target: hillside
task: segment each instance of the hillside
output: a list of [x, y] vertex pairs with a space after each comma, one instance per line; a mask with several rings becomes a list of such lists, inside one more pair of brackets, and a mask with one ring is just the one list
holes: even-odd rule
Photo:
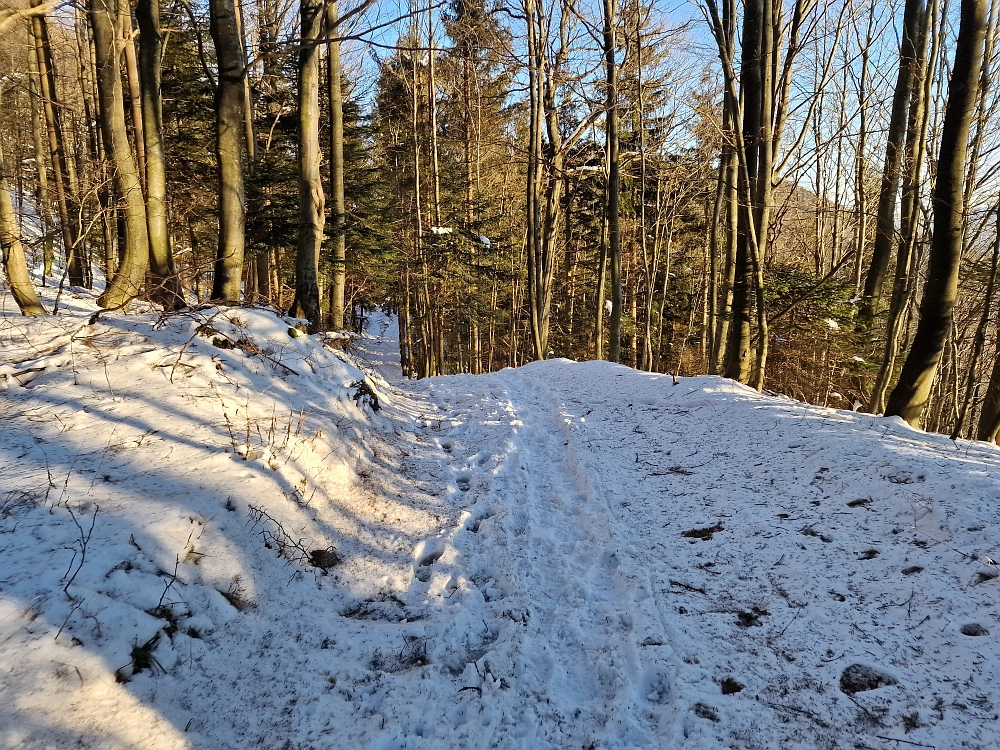
[[303, 335], [265, 308], [205, 308], [172, 315], [96, 313], [92, 298], [81, 294], [57, 317], [21, 319], [5, 297], [0, 336], [0, 748], [184, 748], [996, 748], [1000, 742], [996, 684], [1000, 681], [999, 452], [994, 446], [919, 433], [899, 421], [805, 405], [711, 377], [672, 379], [601, 362], [547, 361], [489, 375], [400, 380], [392, 318], [378, 317], [353, 341]]

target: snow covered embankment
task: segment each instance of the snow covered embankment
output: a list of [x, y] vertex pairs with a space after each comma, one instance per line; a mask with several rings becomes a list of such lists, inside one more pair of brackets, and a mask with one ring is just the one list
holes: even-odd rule
[[[52, 318], [0, 317], [0, 747], [232, 747], [321, 732], [344, 708], [344, 697], [335, 694], [330, 659], [314, 659], [343, 635], [338, 612], [383, 590], [404, 589], [412, 574], [412, 547], [438, 529], [431, 500], [417, 488], [407, 505], [385, 499], [403, 495], [397, 449], [384, 439], [410, 420], [353, 361], [266, 310], [213, 308], [166, 316], [105, 314], [88, 323], [94, 309], [85, 299], [75, 311]], [[314, 726], [300, 717], [293, 732], [289, 707], [319, 699], [335, 702]]]

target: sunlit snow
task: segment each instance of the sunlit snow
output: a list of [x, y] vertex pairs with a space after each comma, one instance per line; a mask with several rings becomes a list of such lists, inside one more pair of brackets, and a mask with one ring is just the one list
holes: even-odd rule
[[295, 322], [262, 308], [204, 308], [171, 315], [95, 313], [93, 294], [72, 289], [59, 316], [25, 320], [5, 295], [0, 328], [0, 717], [0, 748], [900, 748], [997, 748], [1000, 621], [997, 535], [1000, 455], [994, 446], [921, 433], [902, 422], [770, 397], [716, 376], [673, 379], [603, 362], [545, 361], [488, 375], [405, 381], [399, 375], [395, 320], [376, 313], [361, 338], [291, 335]]

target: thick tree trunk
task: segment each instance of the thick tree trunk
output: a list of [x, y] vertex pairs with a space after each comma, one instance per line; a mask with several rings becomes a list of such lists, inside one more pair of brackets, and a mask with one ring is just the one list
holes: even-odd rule
[[160, 25], [159, 0], [139, 0], [135, 11], [140, 32], [139, 64], [140, 70], [140, 90], [143, 130], [146, 157], [147, 217], [151, 279], [151, 297], [168, 308], [179, 309], [185, 305], [178, 276], [174, 264], [170, 245], [167, 218], [165, 155], [162, 134], [161, 68], [162, 40]]
[[[330, 188], [332, 204], [333, 239], [331, 297], [331, 327], [336, 330], [344, 328], [344, 303], [346, 276], [346, 242], [345, 227], [346, 213], [344, 185], [343, 124], [343, 100], [339, 42], [333, 41], [328, 46], [327, 70], [330, 111]], [[336, 36], [338, 13], [338, 2], [331, 0], [327, 6], [327, 36]]]
[[927, 401], [949, 332], [952, 327], [964, 233], [963, 192], [967, 147], [977, 96], [984, 48], [986, 0], [962, 0], [960, 26], [941, 137], [941, 146], [933, 201], [934, 231], [929, 260], [927, 281], [924, 290], [916, 333], [897, 385], [890, 396], [886, 411], [887, 416], [900, 416], [912, 425], [917, 425]]
[[319, 125], [320, 47], [314, 42], [321, 37], [324, 17], [322, 0], [302, 0], [300, 5], [301, 41], [298, 64], [299, 129], [299, 207], [298, 240], [296, 260], [296, 295], [290, 311], [292, 315], [307, 319], [314, 330], [320, 324], [320, 310], [318, 276], [319, 255], [324, 233], [324, 210], [325, 198], [320, 174], [321, 156], [319, 141]]
[[46, 311], [42, 305], [32, 284], [18, 228], [17, 219], [12, 201], [2, 150], [0, 150], [0, 249], [2, 253], [4, 270], [14, 299], [23, 315], [28, 316], [45, 315]]
[[246, 165], [246, 147], [244, 113], [244, 93], [246, 71], [234, 0], [210, 0], [210, 28], [218, 60], [218, 82], [215, 99], [216, 119], [216, 148], [219, 176], [218, 202], [219, 208], [219, 233], [212, 296], [215, 300], [238, 301], [241, 297], [241, 287], [245, 245], [245, 198], [244, 177]]
[[112, 163], [114, 186], [124, 205], [121, 210], [125, 231], [125, 244], [119, 269], [112, 282], [98, 300], [98, 304], [105, 308], [117, 308], [126, 306], [141, 290], [149, 260], [149, 247], [144, 196], [125, 121], [125, 102], [119, 63], [120, 53], [115, 25], [118, 10], [113, 0], [89, 0], [90, 11], [98, 76], [98, 86], [103, 134], [109, 157]]

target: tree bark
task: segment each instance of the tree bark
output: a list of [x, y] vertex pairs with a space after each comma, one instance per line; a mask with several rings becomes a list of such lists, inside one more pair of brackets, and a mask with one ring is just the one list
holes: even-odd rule
[[138, 63], [133, 33], [130, 0], [118, 0], [119, 26], [118, 31], [120, 35], [123, 52], [124, 69], [126, 74], [124, 83], [127, 83], [130, 106], [129, 112], [131, 119], [134, 151], [141, 182], [145, 190], [146, 164], [143, 118]]
[[606, 140], [608, 167], [606, 198], [606, 210], [608, 238], [608, 255], [610, 263], [612, 309], [610, 323], [609, 357], [611, 362], [619, 362], [621, 357], [621, 334], [623, 307], [621, 242], [619, 216], [620, 200], [620, 160], [617, 118], [618, 106], [616, 47], [616, 0], [603, 0], [603, 38], [606, 73]]
[[[759, 153], [762, 134], [763, 76], [764, 57], [763, 40], [764, 3], [771, 0], [746, 0], [743, 23], [743, 40], [740, 81], [743, 94], [743, 119], [741, 125], [743, 153], [742, 165], [751, 195], [757, 195]], [[753, 283], [749, 248], [751, 237], [754, 206], [744, 200], [739, 212], [737, 231], [738, 242], [735, 263], [732, 312], [724, 371], [725, 376], [745, 383], [750, 378], [749, 350], [751, 341], [750, 291]]]
[[986, 0], [962, 0], [960, 25], [942, 132], [937, 177], [933, 199], [934, 231], [928, 266], [928, 275], [920, 308], [920, 316], [912, 346], [902, 370], [899, 382], [891, 394], [886, 411], [886, 416], [900, 416], [913, 426], [918, 424], [927, 401], [953, 320], [964, 234], [963, 192], [967, 147], [976, 101], [984, 49]]
[[35, 52], [32, 48], [29, 54], [29, 91], [32, 126], [32, 142], [38, 181], [37, 208], [41, 219], [44, 236], [43, 241], [43, 273], [42, 282], [44, 287], [46, 276], [51, 275], [54, 255], [52, 234], [54, 230], [51, 208], [49, 187], [44, 142], [41, 108], [39, 98], [38, 69]]
[[[333, 41], [328, 46], [327, 70], [330, 110], [330, 188], [332, 203], [333, 240], [331, 298], [331, 327], [336, 330], [344, 328], [344, 308], [346, 273], [346, 242], [345, 227], [346, 215], [344, 178], [343, 131], [343, 99], [339, 41]], [[338, 0], [329, 0], [327, 7], [327, 36], [336, 36], [338, 13]]]
[[[46, 18], [43, 13], [31, 16], [31, 25], [39, 74], [39, 83], [49, 147], [67, 267], [67, 277], [71, 285], [80, 286], [84, 284], [84, 273], [77, 245], [79, 238], [79, 225], [66, 155], [59, 105], [57, 98], [55, 74]], [[31, 0], [32, 8], [43, 4], [44, 0]]]
[[180, 283], [174, 264], [170, 243], [167, 219], [165, 155], [162, 134], [161, 61], [162, 51], [159, 0], [139, 0], [136, 9], [137, 22], [140, 30], [139, 64], [140, 92], [144, 143], [146, 156], [147, 220], [152, 291], [151, 297], [169, 309], [179, 309], [185, 306]]
[[215, 99], [216, 121], [216, 148], [219, 176], [218, 200], [219, 210], [219, 235], [212, 294], [213, 300], [238, 301], [241, 297], [241, 287], [245, 245], [245, 194], [244, 179], [247, 147], [245, 135], [244, 106], [246, 68], [244, 63], [243, 44], [237, 20], [234, 0], [210, 0], [210, 30], [215, 45], [218, 64], [218, 82]]
[[290, 311], [292, 315], [307, 319], [313, 331], [320, 325], [320, 310], [318, 276], [319, 255], [324, 233], [324, 212], [325, 198], [320, 174], [321, 156], [319, 141], [319, 125], [320, 47], [314, 42], [321, 37], [324, 17], [322, 0], [302, 0], [300, 7], [301, 41], [298, 63], [299, 132], [299, 207], [298, 242], [296, 260], [296, 295]]
[[883, 172], [876, 219], [876, 230], [871, 263], [865, 280], [863, 297], [859, 311], [859, 324], [864, 328], [870, 328], [876, 314], [896, 237], [895, 218], [901, 171], [903, 144], [907, 121], [907, 109], [913, 93], [917, 59], [916, 45], [920, 34], [921, 19], [925, 14], [924, 0], [906, 0], [903, 19], [902, 38], [899, 57], [899, 69], [893, 96], [888, 130]]
[[125, 118], [125, 103], [119, 62], [120, 51], [115, 25], [118, 10], [113, 0], [89, 0], [89, 5], [98, 75], [98, 90], [104, 139], [112, 163], [114, 186], [124, 205], [122, 209], [125, 232], [125, 245], [120, 267], [112, 282], [98, 300], [98, 304], [105, 308], [125, 307], [141, 290], [149, 260], [149, 243], [146, 222], [145, 203], [137, 166], [133, 156]]
[[28, 316], [45, 315], [46, 311], [42, 305], [31, 281], [17, 223], [17, 218], [12, 201], [2, 150], [0, 150], [0, 249], [2, 249], [3, 265], [13, 297], [23, 315]]
[[933, 64], [936, 57], [936, 48], [927, 59], [927, 44], [931, 21], [938, 8], [935, 0], [924, 11], [916, 29], [915, 51], [914, 88], [910, 102], [902, 164], [904, 170], [900, 218], [899, 238], [894, 279], [886, 326], [886, 338], [882, 361], [873, 389], [869, 411], [877, 414], [884, 409], [885, 396], [898, 354], [903, 312], [912, 290], [909, 286], [910, 271], [914, 259], [919, 220], [920, 195], [929, 111], [927, 107], [934, 70]]

